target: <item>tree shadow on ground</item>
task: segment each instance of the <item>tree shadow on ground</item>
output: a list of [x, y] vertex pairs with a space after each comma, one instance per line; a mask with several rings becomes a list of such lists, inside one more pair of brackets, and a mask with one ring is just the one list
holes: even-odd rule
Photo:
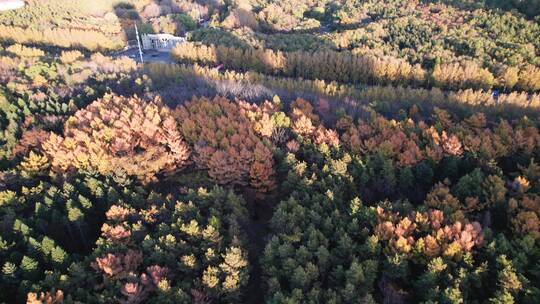
[[[163, 101], [170, 107], [175, 107], [194, 96], [203, 96], [208, 97], [223, 96], [233, 100], [237, 98], [258, 104], [272, 99], [275, 95], [279, 96], [286, 106], [292, 101], [298, 98], [306, 99], [316, 105], [321, 98], [326, 99], [333, 109], [343, 108], [352, 117], [357, 118], [362, 112], [362, 107], [368, 105], [372, 107], [385, 117], [399, 119], [399, 113], [401, 109], [409, 110], [412, 106], [418, 106], [420, 113], [420, 117], [428, 117], [435, 107], [441, 108], [453, 113], [455, 117], [462, 119], [478, 112], [485, 113], [489, 121], [497, 122], [501, 119], [512, 121], [526, 117], [535, 121], [540, 121], [540, 113], [536, 108], [520, 106], [512, 104], [495, 104], [491, 105], [458, 103], [448, 100], [441, 102], [421, 101], [413, 96], [398, 98], [391, 97], [394, 101], [382, 99], [371, 99], [360, 100], [351, 96], [331, 96], [317, 92], [289, 88], [270, 86], [254, 78], [239, 81], [214, 79], [200, 75], [195, 66], [189, 65], [170, 65], [159, 63], [153, 63], [140, 72], [146, 75], [152, 80], [153, 86], [151, 90], [162, 96]], [[358, 92], [362, 92], [362, 90], [392, 88], [381, 86], [368, 87], [362, 88], [357, 88]], [[162, 73], [167, 67], [176, 71], [171, 73]], [[396, 87], [396, 89], [403, 90], [408, 88]], [[445, 92], [445, 97], [450, 92]], [[333, 122], [331, 117], [328, 122]]]

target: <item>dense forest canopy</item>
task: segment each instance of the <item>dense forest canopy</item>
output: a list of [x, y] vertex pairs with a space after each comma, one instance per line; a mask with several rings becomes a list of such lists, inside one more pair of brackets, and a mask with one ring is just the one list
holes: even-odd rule
[[[299, 0], [93, 0], [27, 0], [24, 7], [0, 13], [0, 303], [56, 304], [61, 303], [284, 303], [540, 303], [540, 1]], [[145, 63], [140, 62], [134, 25], [141, 34], [164, 33], [187, 38], [167, 52], [145, 51]]]

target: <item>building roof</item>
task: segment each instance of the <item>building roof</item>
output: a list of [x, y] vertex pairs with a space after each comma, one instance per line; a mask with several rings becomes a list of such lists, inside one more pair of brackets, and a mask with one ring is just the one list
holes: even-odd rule
[[166, 39], [179, 38], [175, 36], [170, 34], [162, 33], [160, 34], [148, 34], [146, 35], [150, 38], [168, 38]]
[[147, 34], [142, 36], [146, 36], [151, 39], [183, 39], [186, 37], [180, 37], [169, 34]]
[[21, 0], [0, 0], [0, 11], [5, 11], [12, 10], [24, 7], [25, 6], [25, 2]]

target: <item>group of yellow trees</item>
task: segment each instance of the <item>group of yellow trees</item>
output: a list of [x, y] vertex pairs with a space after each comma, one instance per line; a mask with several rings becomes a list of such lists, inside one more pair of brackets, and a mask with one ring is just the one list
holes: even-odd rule
[[434, 86], [446, 89], [489, 89], [496, 87], [510, 89], [514, 88], [526, 91], [536, 91], [540, 89], [540, 68], [530, 65], [520, 69], [512, 67], [507, 68], [494, 76], [490, 71], [471, 62], [438, 64], [432, 71], [425, 70], [418, 64], [412, 65], [405, 60], [388, 56], [362, 55], [356, 55], [348, 51], [324, 51], [308, 52], [302, 51], [288, 52], [274, 51], [270, 49], [236, 48], [219, 45], [205, 45], [191, 42], [177, 45], [172, 54], [175, 59], [180, 62], [193, 62], [212, 65], [223, 64], [228, 68], [246, 71], [251, 70], [266, 74], [309, 79], [318, 79], [348, 83], [409, 85], [414, 86]]
[[520, 69], [516, 67], [507, 67], [501, 70], [497, 75], [493, 75], [489, 70], [479, 67], [475, 62], [469, 62], [465, 63], [452, 63], [436, 65], [432, 73], [432, 76], [435, 86], [451, 89], [468, 88], [472, 88], [489, 89], [495, 86], [505, 89], [518, 89], [524, 91], [536, 91], [540, 90], [540, 69], [533, 65], [528, 65]]
[[418, 65], [413, 66], [406, 61], [390, 57], [378, 58], [371, 56], [356, 56], [348, 52], [322, 51], [310, 53], [301, 51], [293, 52], [284, 52], [267, 49], [256, 49], [252, 48], [244, 49], [228, 47], [221, 45], [206, 45], [194, 43], [178, 44], [172, 52], [173, 57], [182, 62], [195, 62], [207, 64], [223, 64], [227, 67], [242, 70], [254, 70], [261, 73], [291, 77], [300, 77], [310, 79], [321, 79], [352, 83], [381, 83], [408, 84], [419, 84], [425, 82], [425, 71]]
[[146, 64], [144, 72], [153, 79], [173, 79], [179, 76], [194, 77], [202, 77], [210, 81], [231, 81], [241, 83], [245, 85], [262, 85], [274, 89], [285, 90], [293, 92], [304, 92], [341, 99], [350, 99], [367, 103], [375, 100], [392, 103], [406, 102], [437, 103], [450, 103], [458, 105], [462, 104], [478, 106], [484, 106], [509, 105], [521, 107], [530, 107], [535, 108], [540, 106], [540, 97], [538, 93], [530, 94], [526, 92], [514, 92], [507, 94], [499, 94], [496, 98], [490, 91], [469, 89], [447, 92], [443, 92], [440, 88], [434, 87], [430, 89], [405, 87], [401, 86], [370, 86], [360, 90], [353, 85], [341, 84], [334, 81], [315, 80], [277, 77], [250, 71], [245, 73], [228, 70], [222, 73], [212, 68], [196, 65], [178, 65]]
[[81, 48], [93, 51], [104, 51], [119, 50], [123, 45], [122, 39], [114, 39], [98, 31], [94, 31], [74, 29], [54, 28], [41, 30], [30, 28], [24, 28], [0, 25], [0, 40], [10, 41], [18, 43], [25, 43], [45, 45], [50, 45], [65, 48]]
[[195, 99], [172, 112], [157, 98], [149, 102], [137, 97], [125, 97], [113, 95], [107, 95], [77, 113], [66, 122], [63, 137], [52, 133], [43, 146], [44, 153], [51, 161], [52, 169], [60, 173], [81, 169], [85, 170], [96, 171], [102, 174], [124, 174], [137, 177], [141, 181], [146, 183], [155, 180], [158, 174], [169, 175], [192, 163], [199, 169], [208, 171], [210, 178], [218, 184], [234, 186], [250, 186], [261, 193], [273, 190], [275, 186], [272, 151], [262, 139], [254, 131], [253, 124], [240, 108], [239, 104], [223, 98], [211, 100], [205, 98]]

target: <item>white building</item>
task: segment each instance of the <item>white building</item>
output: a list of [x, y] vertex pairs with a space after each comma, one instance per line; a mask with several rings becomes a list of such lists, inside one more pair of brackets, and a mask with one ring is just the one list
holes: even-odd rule
[[5, 11], [13, 10], [21, 8], [25, 6], [25, 2], [21, 0], [0, 0], [0, 12]]
[[186, 41], [185, 37], [180, 37], [174, 36], [170, 34], [144, 34], [141, 36], [142, 48], [145, 50], [147, 50], [170, 51], [176, 44], [185, 42]]

